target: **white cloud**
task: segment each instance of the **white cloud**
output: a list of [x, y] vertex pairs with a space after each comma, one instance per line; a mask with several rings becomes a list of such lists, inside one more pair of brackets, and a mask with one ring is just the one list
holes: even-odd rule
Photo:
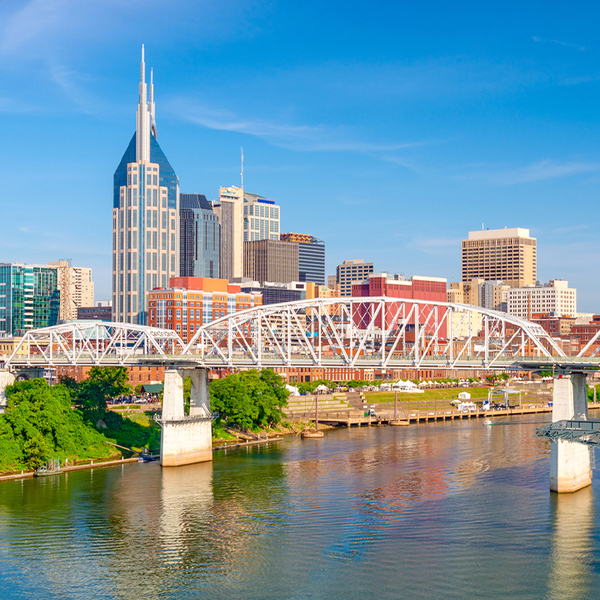
[[543, 160], [524, 167], [513, 169], [489, 171], [476, 171], [454, 177], [460, 180], [481, 180], [497, 185], [513, 185], [566, 177], [599, 171], [600, 169], [600, 163], [575, 162], [559, 164], [551, 160]]
[[541, 43], [547, 43], [560, 45], [566, 47], [570, 47], [580, 51], [585, 51], [585, 47], [574, 43], [566, 42], [560, 40], [550, 39], [545, 39], [538, 36], [533, 36], [532, 38], [534, 42]]
[[[351, 133], [341, 127], [337, 129], [320, 125], [296, 125], [282, 122], [240, 117], [231, 111], [210, 108], [184, 98], [179, 98], [164, 103], [163, 109], [185, 120], [210, 129], [235, 132], [258, 137], [274, 145], [300, 151], [317, 151], [373, 153], [396, 151], [425, 145], [435, 142], [427, 141], [390, 143], [377, 143], [351, 140]], [[395, 163], [395, 159], [386, 159]]]

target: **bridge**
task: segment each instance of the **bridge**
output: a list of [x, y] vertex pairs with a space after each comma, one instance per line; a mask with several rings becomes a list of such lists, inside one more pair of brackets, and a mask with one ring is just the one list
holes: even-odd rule
[[200, 327], [187, 343], [177, 331], [130, 324], [81, 321], [28, 331], [9, 357], [0, 358], [0, 365], [8, 369], [27, 366], [150, 365], [187, 365], [205, 368], [315, 367], [381, 368], [504, 369], [532, 363], [552, 366], [574, 361], [582, 367], [597, 368], [600, 358], [586, 355], [588, 348], [584, 348], [577, 357], [568, 357], [551, 336], [539, 325], [497, 311], [467, 305], [381, 297], [324, 298], [255, 307], [227, 315]]
[[[574, 491], [591, 483], [589, 455], [585, 446], [576, 442], [590, 439], [590, 435], [573, 433], [573, 422], [587, 421], [586, 373], [600, 369], [596, 336], [575, 356], [568, 356], [551, 336], [539, 325], [498, 311], [463, 304], [383, 297], [353, 297], [349, 298], [323, 298], [255, 307], [227, 315], [199, 327], [187, 341], [188, 322], [182, 321], [182, 336], [177, 331], [130, 324], [80, 321], [27, 332], [10, 356], [0, 358], [0, 409], [3, 403], [5, 386], [15, 380], [13, 370], [46, 366], [125, 366], [160, 365], [166, 367], [163, 405], [161, 461], [165, 467], [211, 459], [210, 408], [207, 372], [212, 368], [261, 368], [340, 367], [352, 369], [429, 368], [474, 370], [551, 369], [555, 375], [553, 420], [556, 424], [543, 435], [553, 440], [551, 488], [556, 491]], [[183, 406], [183, 378], [187, 374], [192, 380], [190, 414], [185, 416]]]

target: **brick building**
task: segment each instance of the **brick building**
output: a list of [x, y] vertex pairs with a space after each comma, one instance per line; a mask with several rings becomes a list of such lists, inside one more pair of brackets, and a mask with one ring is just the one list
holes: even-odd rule
[[175, 330], [182, 338], [185, 343], [190, 340], [201, 325], [206, 324], [232, 313], [263, 304], [261, 295], [254, 292], [242, 293], [239, 285], [231, 284], [225, 279], [214, 279], [190, 277], [171, 277], [169, 289], [157, 288], [148, 293], [149, 322], [151, 326]]

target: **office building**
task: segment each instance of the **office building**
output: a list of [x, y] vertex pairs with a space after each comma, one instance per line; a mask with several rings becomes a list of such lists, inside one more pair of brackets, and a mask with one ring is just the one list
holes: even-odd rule
[[[353, 282], [351, 296], [356, 297], [388, 297], [402, 299], [422, 300], [432, 302], [446, 302], [447, 295], [446, 291], [447, 283], [446, 278], [414, 276], [410, 279], [405, 279], [403, 275], [396, 275], [391, 277], [386, 273], [371, 273], [365, 280]], [[394, 318], [401, 318], [408, 315], [398, 314], [400, 304], [392, 303], [387, 305], [385, 318], [380, 314], [375, 317], [374, 326], [380, 329], [394, 327]], [[369, 304], [355, 306], [354, 321], [361, 328], [368, 326], [371, 320], [371, 308]], [[427, 317], [427, 310], [423, 309], [420, 313], [420, 321], [424, 322]], [[439, 333], [445, 336], [445, 326], [441, 325]]]
[[219, 201], [213, 205], [221, 226], [221, 248], [220, 259], [221, 277], [231, 280], [244, 276], [244, 242], [263, 240], [279, 240], [280, 222], [280, 207], [273, 201], [256, 194], [245, 192], [242, 187], [230, 186], [232, 187], [221, 187], [219, 191]]
[[276, 283], [265, 282], [262, 286], [258, 282], [246, 281], [240, 284], [242, 292], [260, 294], [262, 298], [262, 304], [265, 305], [297, 301], [307, 299], [307, 288], [308, 284], [304, 282]]
[[144, 51], [142, 47], [141, 75], [136, 130], [114, 175], [112, 266], [113, 313], [115, 321], [142, 324], [147, 324], [147, 301], [148, 291], [158, 286], [167, 287], [170, 277], [179, 275], [179, 180], [157, 141], [153, 85], [151, 76], [149, 91], [145, 79]]
[[535, 285], [537, 277], [537, 256], [536, 239], [529, 236], [529, 229], [513, 228], [511, 229], [485, 230], [469, 232], [468, 239], [462, 241], [462, 281], [466, 282], [475, 279], [482, 279], [486, 281], [498, 280], [512, 288], [517, 288], [529, 285]]
[[508, 308], [508, 295], [510, 287], [501, 281], [484, 281], [479, 284], [479, 293], [478, 306], [502, 312], [507, 312]]
[[279, 235], [281, 241], [293, 242], [298, 243], [299, 251], [299, 281], [311, 282], [325, 286], [325, 243], [311, 235], [294, 233], [283, 233]]
[[191, 340], [198, 328], [217, 319], [238, 311], [254, 307], [262, 304], [262, 299], [259, 293], [253, 291], [247, 292], [242, 292], [239, 285], [229, 284], [227, 280], [189, 277], [177, 277], [170, 280], [169, 288], [152, 290], [149, 294], [149, 322], [151, 326], [175, 330], [185, 342]]
[[86, 306], [93, 306], [94, 302], [94, 284], [92, 280], [92, 272], [91, 268], [87, 268], [73, 267], [70, 260], [59, 260], [59, 261], [47, 263], [49, 267], [56, 269], [57, 275], [57, 283], [60, 294], [59, 322], [64, 322], [78, 319], [78, 308]]
[[244, 242], [244, 276], [262, 283], [267, 282], [287, 283], [299, 280], [299, 251], [297, 243], [263, 239], [258, 241]]
[[57, 269], [50, 266], [2, 263], [0, 267], [0, 337], [9, 337], [22, 335], [29, 330], [56, 325], [58, 321], [60, 305], [60, 295], [57, 278]]
[[220, 246], [220, 224], [211, 204], [207, 200], [205, 196], [200, 194], [185, 194], [181, 193], [179, 209], [180, 223], [180, 276], [185, 277], [219, 278], [220, 272], [219, 264]]
[[280, 240], [280, 208], [274, 201], [252, 193], [244, 192], [244, 242], [263, 240], [263, 239], [276, 240]]
[[544, 313], [552, 314], [557, 317], [576, 315], [576, 289], [568, 288], [568, 282], [563, 280], [552, 280], [547, 284], [540, 284], [508, 290], [508, 313], [528, 320], [533, 314]]
[[352, 283], [365, 280], [373, 271], [373, 263], [366, 263], [361, 259], [347, 260], [337, 266], [336, 273], [336, 283], [338, 287], [340, 296], [347, 297], [352, 295]]
[[112, 303], [110, 302], [99, 301], [93, 306], [89, 306], [79, 307], [77, 311], [77, 320], [89, 320], [111, 322], [112, 320]]

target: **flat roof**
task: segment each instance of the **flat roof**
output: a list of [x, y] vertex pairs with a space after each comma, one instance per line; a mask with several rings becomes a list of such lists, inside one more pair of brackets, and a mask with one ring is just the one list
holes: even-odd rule
[[511, 238], [515, 237], [530, 238], [530, 233], [529, 229], [521, 228], [506, 228], [502, 229], [469, 231], [468, 240], [480, 240], [502, 238]]

